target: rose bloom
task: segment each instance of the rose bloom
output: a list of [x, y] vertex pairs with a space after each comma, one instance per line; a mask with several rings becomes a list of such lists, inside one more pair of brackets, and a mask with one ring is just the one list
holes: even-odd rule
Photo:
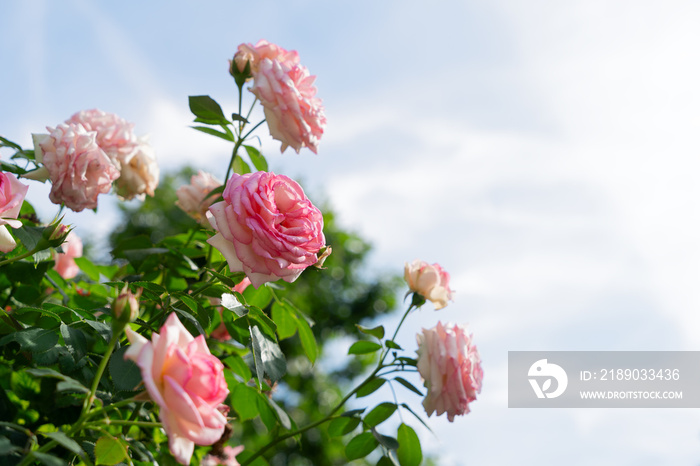
[[200, 170], [197, 174], [192, 176], [190, 180], [190, 184], [179, 187], [176, 192], [177, 198], [176, 205], [202, 225], [209, 227], [209, 222], [206, 217], [207, 211], [217, 196], [207, 196], [211, 191], [223, 184], [212, 175]]
[[[212, 331], [210, 337], [222, 341], [226, 341], [231, 339], [231, 337], [227, 330], [225, 325], [222, 320], [220, 325], [213, 331]], [[232, 289], [235, 291], [241, 293], [243, 293], [245, 290], [251, 283], [249, 278], [246, 277]], [[221, 316], [224, 310], [223, 306], [220, 306], [221, 302], [221, 298], [209, 298], [212, 305], [219, 306], [218, 310]]]
[[453, 291], [449, 287], [450, 275], [437, 263], [431, 265], [424, 261], [414, 260], [411, 264], [406, 263], [405, 268], [404, 277], [411, 291], [418, 293], [435, 305], [436, 310], [444, 308], [452, 298]]
[[83, 255], [83, 244], [81, 239], [73, 231], [69, 232], [64, 241], [61, 245], [62, 253], [54, 252], [54, 259], [55, 263], [54, 268], [63, 279], [72, 279], [79, 273], [79, 269], [74, 259]]
[[13, 228], [21, 228], [22, 222], [17, 219], [26, 194], [28, 190], [28, 186], [20, 183], [14, 174], [0, 172], [0, 251], [7, 253], [16, 247], [16, 242], [7, 229], [8, 225]]
[[124, 199], [129, 200], [136, 197], [143, 201], [147, 193], [150, 196], [154, 196], [154, 191], [158, 185], [160, 172], [159, 167], [156, 161], [154, 152], [146, 138], [141, 138], [138, 145], [132, 153], [121, 158], [121, 168], [120, 177], [116, 180], [117, 194]]
[[189, 464], [195, 445], [211, 445], [220, 439], [226, 425], [226, 417], [217, 409], [229, 394], [224, 375], [224, 366], [208, 349], [203, 334], [195, 338], [185, 329], [174, 312], [168, 317], [159, 334], [153, 333], [150, 341], [127, 327], [126, 332], [131, 345], [125, 354], [125, 358], [133, 360], [141, 370], [143, 380], [151, 399], [159, 405], [160, 409], [159, 417], [169, 438], [169, 448], [176, 460], [182, 464]]
[[137, 147], [139, 143], [133, 131], [133, 124], [114, 114], [105, 112], [97, 109], [84, 110], [75, 114], [64, 123], [81, 124], [87, 131], [94, 131], [97, 133], [96, 140], [97, 144], [110, 158], [115, 166], [119, 169], [123, 158], [130, 155]]
[[298, 153], [302, 147], [308, 147], [312, 152], [317, 153], [317, 147], [326, 125], [326, 119], [321, 100], [315, 96], [317, 91], [314, 85], [315, 76], [311, 76], [306, 68], [300, 65], [294, 65], [266, 58], [259, 63], [259, 70], [254, 76], [254, 83], [250, 90], [261, 102], [270, 131], [272, 137], [282, 142], [281, 151], [284, 152], [289, 145]]
[[240, 44], [234, 57], [233, 60], [239, 72], [243, 72], [247, 62], [250, 62], [250, 70], [254, 76], [259, 70], [260, 62], [265, 59], [275, 60], [286, 63], [290, 66], [295, 65], [299, 63], [299, 54], [295, 51], [290, 51], [262, 39], [254, 45], [250, 43], [246, 44]]
[[34, 135], [35, 153], [37, 160], [43, 164], [52, 183], [49, 199], [56, 204], [64, 204], [73, 211], [79, 212], [86, 208], [91, 209], [97, 208], [97, 195], [109, 192], [113, 182], [119, 175], [119, 170], [111, 162], [105, 153], [96, 143], [96, 133], [85, 129], [82, 125], [70, 124], [62, 124], [54, 128], [47, 128], [50, 134], [46, 135]]
[[476, 399], [476, 394], [481, 392], [483, 374], [479, 353], [465, 327], [460, 325], [444, 326], [439, 322], [436, 327], [429, 329], [423, 329], [422, 333], [417, 334], [418, 351], [417, 368], [428, 391], [423, 403], [426, 412], [430, 417], [434, 411], [439, 415], [446, 413], [450, 422], [454, 420], [455, 415], [462, 415], [470, 412], [468, 404]]
[[295, 281], [305, 268], [317, 262], [317, 253], [325, 244], [322, 214], [306, 197], [302, 189], [296, 182], [285, 176], [266, 172], [256, 172], [243, 175], [232, 174], [223, 193], [223, 201], [211, 205], [209, 220], [218, 233], [207, 241], [222, 253], [227, 261], [231, 272], [244, 271], [256, 289], [265, 282], [281, 279], [290, 282]]
[[230, 445], [223, 448], [223, 453], [220, 457], [219, 455], [208, 454], [201, 460], [200, 466], [215, 466], [219, 465], [230, 466], [240, 466], [240, 464], [235, 457], [244, 450], [244, 446], [231, 447]]

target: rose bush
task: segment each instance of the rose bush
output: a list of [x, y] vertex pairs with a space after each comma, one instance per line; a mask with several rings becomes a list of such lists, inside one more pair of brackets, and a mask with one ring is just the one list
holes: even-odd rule
[[16, 247], [16, 242], [7, 229], [7, 225], [13, 228], [20, 228], [23, 222], [16, 220], [29, 187], [21, 183], [13, 174], [0, 172], [0, 251], [4, 252], [8, 252], [12, 250]]
[[234, 174], [229, 180], [223, 194], [223, 200], [210, 206], [210, 222], [218, 233], [207, 241], [224, 255], [231, 271], [243, 271], [256, 288], [267, 282], [281, 279], [292, 283], [307, 267], [316, 263], [318, 259], [317, 254], [325, 244], [322, 214], [307, 198], [299, 185], [288, 177], [266, 172], [257, 172], [243, 175]]
[[444, 326], [439, 321], [436, 326], [430, 329], [424, 329], [416, 337], [418, 346], [417, 368], [428, 391], [423, 403], [426, 412], [430, 417], [434, 412], [438, 415], [446, 413], [451, 423], [456, 415], [462, 415], [469, 412], [469, 403], [475, 400], [477, 395], [481, 390], [483, 374], [479, 353], [465, 327], [460, 325], [450, 325]]
[[449, 287], [450, 275], [437, 263], [430, 265], [424, 261], [414, 260], [411, 264], [406, 263], [404, 270], [404, 279], [408, 283], [410, 290], [433, 302], [436, 310], [444, 308], [452, 298], [453, 291]]
[[152, 400], [160, 406], [160, 419], [169, 438], [169, 447], [174, 457], [182, 464], [189, 464], [195, 445], [210, 445], [219, 440], [223, 432], [227, 422], [219, 407], [226, 398], [229, 392], [223, 372], [224, 366], [217, 358], [210, 353], [203, 335], [194, 338], [185, 328], [173, 312], [167, 319], [159, 333], [152, 334], [150, 341], [129, 328], [125, 329], [131, 345], [124, 357], [133, 360], [141, 370], [143, 381]]

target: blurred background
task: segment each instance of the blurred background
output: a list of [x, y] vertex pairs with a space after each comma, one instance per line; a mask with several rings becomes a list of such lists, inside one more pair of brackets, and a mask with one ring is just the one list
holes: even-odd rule
[[[414, 421], [426, 452], [438, 455], [440, 465], [568, 464], [573, 465], [688, 465], [700, 463], [700, 413], [694, 409], [509, 409], [507, 405], [507, 354], [517, 350], [700, 350], [700, 209], [699, 156], [700, 136], [700, 3], [689, 1], [440, 1], [324, 2], [313, 0], [267, 1], [124, 1], [116, 2], [14, 0], [0, 4], [0, 135], [31, 148], [30, 133], [41, 133], [82, 109], [99, 108], [134, 122], [137, 135], [149, 133], [163, 174], [187, 165], [211, 171], [223, 178], [231, 147], [224, 142], [192, 130], [186, 96], [209, 94], [231, 114], [237, 107], [236, 87], [226, 68], [239, 43], [265, 39], [300, 53], [301, 61], [317, 78], [318, 95], [324, 102], [328, 124], [317, 155], [307, 151], [279, 153], [279, 143], [259, 131], [261, 146], [273, 171], [298, 178], [309, 195], [332, 206], [338, 224], [363, 236], [372, 246], [367, 275], [402, 275], [404, 262], [418, 258], [441, 264], [452, 276], [455, 302], [437, 313], [429, 303], [407, 321], [396, 340], [405, 348], [415, 348], [414, 334], [438, 321], [468, 323], [482, 356], [485, 378], [482, 393], [469, 414], [450, 424], [444, 416], [427, 420], [435, 436]], [[99, 211], [68, 215], [81, 237], [92, 237], [95, 253], [107, 246], [100, 240], [120, 222], [115, 196], [101, 196]], [[59, 210], [47, 200], [48, 186], [32, 183], [28, 198], [47, 222]], [[401, 316], [397, 312], [379, 321], [392, 330]]]

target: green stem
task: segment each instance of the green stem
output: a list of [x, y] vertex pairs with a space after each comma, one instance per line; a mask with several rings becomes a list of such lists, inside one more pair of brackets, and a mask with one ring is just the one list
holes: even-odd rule
[[0, 267], [17, 261], [33, 255], [42, 250], [44, 249], [36, 247], [35, 248], [31, 250], [17, 256], [7, 259], [3, 261], [0, 261]]
[[143, 421], [125, 420], [105, 420], [107, 421], [92, 422], [85, 424], [85, 428], [105, 426], [105, 424], [110, 425], [123, 425], [143, 427], [155, 427], [157, 428], [162, 427], [162, 423], [158, 422]]

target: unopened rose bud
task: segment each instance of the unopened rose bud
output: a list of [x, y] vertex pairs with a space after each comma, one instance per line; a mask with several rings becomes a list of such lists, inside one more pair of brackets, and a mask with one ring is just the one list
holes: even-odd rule
[[113, 303], [112, 308], [115, 317], [122, 322], [133, 322], [139, 315], [139, 299], [143, 290], [140, 287], [135, 294], [131, 292], [127, 283]]

